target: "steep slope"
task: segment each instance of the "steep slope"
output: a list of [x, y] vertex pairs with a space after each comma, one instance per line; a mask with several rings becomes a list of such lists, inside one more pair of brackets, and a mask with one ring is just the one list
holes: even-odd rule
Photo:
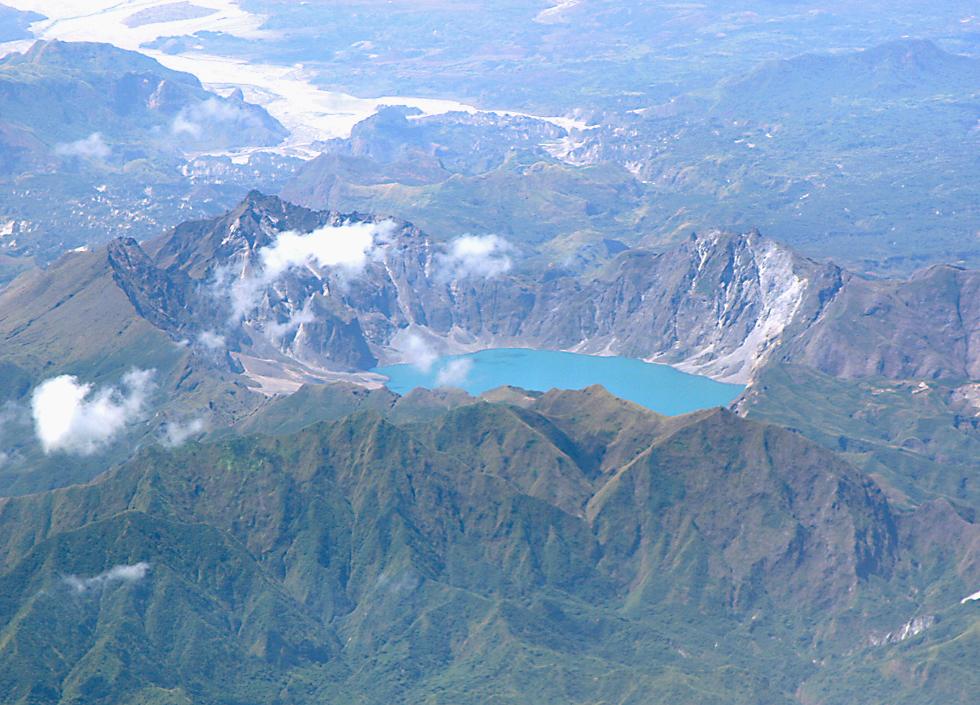
[[760, 420], [791, 427], [819, 443], [845, 456], [851, 463], [870, 475], [887, 491], [892, 502], [899, 505], [916, 505], [932, 496], [943, 496], [962, 506], [980, 507], [980, 479], [977, 475], [977, 459], [980, 455], [980, 404], [975, 383], [899, 380], [876, 377], [842, 380], [803, 366], [774, 364], [761, 371], [754, 384], [736, 404], [737, 413]]
[[[742, 237], [717, 234], [695, 239], [670, 252], [625, 251], [592, 279], [559, 270], [541, 283], [533, 271], [487, 277], [447, 266], [447, 247], [435, 244], [412, 226], [401, 224], [372, 246], [372, 253], [355, 277], [335, 268], [298, 264], [273, 282], [264, 282], [241, 319], [249, 334], [237, 332], [238, 321], [223, 320], [220, 310], [234, 306], [234, 287], [249, 286], [263, 266], [263, 249], [272, 248], [279, 234], [361, 223], [384, 225], [379, 219], [305, 210], [256, 193], [224, 218], [181, 226], [142, 252], [135, 242], [110, 245], [120, 284], [145, 316], [173, 335], [187, 335], [191, 327], [222, 329], [230, 341], [243, 341], [255, 333], [287, 357], [316, 368], [365, 369], [377, 359], [397, 359], [402, 330], [418, 329], [449, 350], [512, 344], [617, 353], [672, 362], [725, 379], [745, 381], [778, 344], [783, 331], [815, 316], [840, 283], [841, 272], [800, 258], [755, 234]], [[231, 270], [238, 281], [218, 282]], [[171, 288], [185, 295], [165, 295]]]
[[[282, 589], [259, 570], [243, 546], [212, 527], [173, 522], [133, 510], [62, 533], [36, 546], [15, 569], [1, 577], [4, 590], [4, 626], [2, 637], [7, 654], [0, 669], [0, 690], [7, 702], [108, 703], [126, 696], [140, 702], [189, 702], [222, 690], [226, 702], [276, 695], [267, 684], [275, 678], [276, 667], [297, 660], [323, 662], [336, 647], [320, 624], [304, 613]], [[167, 558], [149, 564], [141, 560], [150, 544]], [[262, 623], [270, 612], [277, 615], [275, 634], [264, 630]], [[31, 636], [44, 631], [49, 636], [41, 643]], [[228, 626], [238, 623], [232, 634]]]
[[[131, 239], [116, 239], [104, 251], [71, 254], [49, 272], [27, 274], [0, 294], [0, 318], [8, 343], [1, 360], [22, 367], [44, 350], [51, 370], [118, 369], [123, 360], [142, 366], [164, 366], [155, 356], [177, 356], [187, 344], [196, 364], [247, 376], [249, 383], [267, 393], [292, 392], [304, 383], [342, 380], [378, 387], [382, 379], [365, 372], [380, 362], [410, 361], [420, 338], [433, 354], [510, 346], [561, 349], [659, 361], [725, 381], [748, 383], [769, 363], [804, 366], [839, 379], [922, 379], [960, 386], [980, 375], [980, 274], [955, 267], [935, 267], [906, 280], [868, 280], [800, 256], [755, 232], [741, 235], [714, 232], [694, 236], [668, 251], [625, 249], [594, 273], [552, 268], [544, 274], [518, 250], [499, 238], [476, 242], [491, 249], [472, 261], [458, 259], [455, 242], [436, 243], [410, 224], [372, 216], [308, 210], [253, 191], [235, 210], [213, 220], [188, 222], [143, 245]], [[80, 326], [105, 332], [66, 349], [62, 341], [75, 338]]]
[[[0, 494], [18, 494], [84, 481], [129, 456], [141, 439], [156, 440], [169, 424], [199, 419], [198, 425], [221, 427], [258, 405], [262, 398], [243, 386], [212, 351], [166, 333], [141, 314], [115, 281], [112, 251], [102, 251], [71, 253], [47, 270], [29, 271], [0, 291], [0, 443], [4, 462], [0, 463]], [[31, 393], [44, 381], [62, 375], [75, 375], [79, 384], [104, 389], [117, 388], [124, 376], [134, 369], [149, 374], [143, 413], [116, 441], [96, 453], [65, 462], [65, 455], [44, 453], [32, 428]]]
[[[453, 243], [436, 243], [411, 225], [356, 214], [310, 211], [255, 192], [224, 218], [182, 225], [142, 250], [135, 242], [112, 244], [117, 280], [145, 316], [173, 336], [220, 330], [237, 354], [294, 362], [311, 370], [364, 370], [378, 361], [402, 360], [410, 333], [424, 336], [437, 350], [456, 351], [512, 345], [616, 354], [665, 362], [726, 381], [747, 382], [769, 360], [802, 364], [838, 377], [970, 379], [977, 375], [978, 273], [951, 267], [930, 269], [908, 280], [865, 280], [832, 265], [811, 261], [754, 232], [742, 235], [714, 232], [694, 236], [666, 252], [626, 249], [593, 274], [553, 268], [544, 276], [522, 256], [520, 266], [511, 267], [518, 252], [493, 239], [495, 269], [463, 269], [453, 263]], [[344, 226], [376, 227], [356, 271], [300, 258], [267, 282], [262, 275], [266, 254], [275, 249], [281, 233], [313, 234], [310, 238], [355, 237]], [[244, 289], [251, 297], [235, 319], [236, 292]]]
[[782, 359], [810, 366], [837, 377], [854, 378], [878, 376], [893, 379], [980, 380], [980, 277], [977, 272], [951, 266], [934, 266], [902, 281], [870, 281], [854, 278], [843, 288], [834, 305], [827, 308], [805, 336], [789, 343], [781, 353]]
[[[429, 426], [395, 426], [371, 411], [311, 426], [294, 435], [243, 438], [167, 452], [148, 448], [127, 465], [86, 485], [0, 502], [2, 687], [12, 702], [272, 702], [525, 702], [532, 692], [536, 702], [790, 703], [802, 682], [853, 660], [880, 628], [899, 629], [907, 610], [936, 610], [979, 580], [977, 527], [957, 517], [960, 542], [938, 555], [930, 543], [954, 521], [941, 511], [896, 516], [875, 486], [823, 450], [794, 434], [718, 411], [670, 421], [648, 414], [597, 463], [591, 438], [619, 436], [623, 403], [594, 390], [549, 394], [519, 406], [481, 402], [448, 411]], [[883, 677], [887, 695], [925, 692], [899, 679]], [[61, 654], [40, 679], [24, 673], [46, 653]], [[880, 596], [921, 588], [921, 597], [881, 602]], [[958, 698], [973, 686], [969, 677], [948, 692]], [[928, 556], [928, 571], [915, 567]]]
[[48, 370], [84, 370], [96, 376], [128, 364], [144, 367], [170, 366], [180, 353], [164, 333], [140, 315], [113, 280], [110, 259], [106, 251], [72, 253], [47, 270], [35, 270], [24, 275], [0, 292], [0, 336], [4, 341], [3, 358], [36, 374]]

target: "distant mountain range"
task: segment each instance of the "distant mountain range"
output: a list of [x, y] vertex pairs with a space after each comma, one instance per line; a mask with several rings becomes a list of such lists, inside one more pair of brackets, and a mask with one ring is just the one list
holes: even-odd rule
[[[61, 156], [121, 163], [150, 156], [154, 151], [175, 152], [181, 149], [221, 149], [231, 147], [273, 145], [285, 138], [286, 130], [260, 107], [243, 102], [240, 93], [227, 98], [205, 90], [196, 76], [167, 69], [149, 57], [103, 44], [50, 41], [35, 43], [27, 52], [0, 57], [0, 113], [5, 132], [25, 135], [25, 139], [35, 140], [42, 154], [20, 153], [5, 147], [7, 173], [29, 160], [42, 161]], [[90, 145], [87, 153], [79, 141], [89, 139], [93, 133], [101, 136], [101, 142]]]
[[881, 271], [916, 269], [926, 263], [962, 261], [976, 267], [977, 194], [970, 176], [978, 168], [979, 132], [980, 60], [951, 54], [924, 40], [900, 40], [857, 52], [812, 54], [766, 62], [747, 74], [720, 81], [713, 89], [688, 93], [622, 116], [608, 116], [601, 126], [587, 133], [568, 157], [581, 163], [610, 162], [629, 165], [652, 190], [647, 217], [649, 243], [690, 227], [764, 228], [808, 254], [832, 258]]
[[[67, 250], [127, 233], [142, 240], [181, 220], [219, 213], [255, 187], [309, 208], [390, 214], [413, 223], [439, 241], [463, 234], [494, 234], [532, 245], [543, 263], [556, 260], [595, 264], [607, 239], [660, 250], [683, 241], [691, 231], [763, 229], [806, 255], [842, 262], [855, 271], [902, 276], [931, 263], [980, 264], [973, 241], [978, 215], [971, 185], [978, 152], [977, 59], [951, 54], [924, 40], [901, 40], [858, 52], [812, 54], [765, 62], [753, 70], [645, 107], [593, 115], [587, 129], [567, 130], [541, 118], [460, 113], [422, 117], [403, 107], [388, 107], [355, 127], [351, 137], [317, 144], [323, 155], [306, 163], [260, 150], [281, 141], [286, 131], [265, 112], [236, 95], [218, 96], [203, 89], [194, 77], [169, 70], [145, 56], [106, 45], [39, 43], [25, 54], [7, 57], [0, 66], [0, 81], [7, 81], [0, 130], [0, 215], [0, 281], [27, 267], [30, 256], [44, 263]], [[221, 151], [246, 147], [251, 155], [235, 162]], [[40, 191], [57, 194], [50, 202], [30, 197]]]
[[753, 70], [644, 108], [595, 115], [587, 129], [554, 134], [556, 127], [542, 121], [476, 118], [464, 114], [420, 118], [395, 107], [358, 125], [350, 139], [324, 143], [322, 156], [302, 166], [280, 195], [306, 207], [398, 214], [440, 239], [464, 232], [502, 234], [517, 240], [547, 245], [551, 259], [589, 256], [580, 249], [606, 236], [659, 249], [682, 240], [692, 230], [762, 228], [811, 256], [845, 262], [853, 269], [905, 275], [932, 262], [979, 265], [973, 239], [979, 217], [970, 175], [977, 170], [980, 61], [949, 53], [926, 40], [898, 40], [862, 51], [804, 55], [764, 62]]
[[459, 113], [422, 117], [405, 108], [389, 107], [355, 126], [350, 137], [321, 144], [322, 155], [302, 165], [279, 193], [285, 200], [311, 208], [393, 214], [414, 223], [438, 240], [465, 233], [502, 235], [510, 239], [545, 246], [558, 258], [589, 257], [588, 248], [605, 237], [635, 241], [640, 236], [635, 213], [643, 208], [644, 188], [625, 167], [613, 164], [579, 167], [564, 163], [550, 154], [571, 138], [566, 130], [542, 119]]
[[[239, 91], [225, 97], [204, 89], [197, 77], [168, 69], [147, 56], [108, 45], [75, 42], [39, 41], [25, 52], [0, 57], [0, 282], [9, 279], [5, 266], [15, 271], [28, 265], [32, 257], [44, 264], [66, 251], [124, 233], [145, 237], [190, 217], [215, 213], [239, 200], [248, 189], [237, 184], [242, 167], [220, 158], [191, 160], [197, 152], [279, 144], [288, 132], [262, 108], [244, 101]], [[265, 156], [246, 169], [248, 180], [274, 184], [280, 165], [275, 157]]]
[[904, 39], [886, 43], [861, 51], [830, 54], [804, 54], [796, 57], [766, 62], [744, 76], [723, 81], [710, 110], [710, 116], [758, 121], [763, 114], [795, 120], [810, 113], [809, 117], [839, 115], [842, 106], [878, 105], [898, 107], [905, 101], [930, 101], [939, 98], [956, 101], [967, 101], [980, 92], [980, 80], [977, 76], [978, 60], [944, 51], [931, 41], [918, 39]]

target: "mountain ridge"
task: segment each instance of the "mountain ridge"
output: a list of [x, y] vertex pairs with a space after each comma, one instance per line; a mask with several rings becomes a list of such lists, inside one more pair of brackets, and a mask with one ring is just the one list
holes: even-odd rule
[[[525, 686], [496, 698], [515, 703], [532, 683], [542, 702], [585, 702], [612, 691], [618, 702], [791, 702], [793, 690], [882, 648], [892, 654], [903, 645], [865, 646], [879, 628], [899, 629], [895, 614], [920, 609], [943, 615], [940, 627], [926, 627], [915, 643], [948, 629], [969, 629], [970, 620], [955, 600], [979, 575], [977, 527], [937, 506], [895, 515], [875, 485], [799, 434], [745, 420], [721, 409], [670, 421], [676, 428], [653, 439], [664, 420], [651, 414], [639, 421], [646, 446], [631, 460], [610, 445], [609, 473], [590, 472], [590, 433], [616, 434], [621, 402], [598, 390], [550, 393], [519, 407], [481, 402], [439, 416], [425, 426], [393, 423], [377, 412], [361, 412], [286, 435], [242, 437], [166, 451], [153, 447], [89, 484], [0, 501], [6, 600], [0, 601], [0, 649], [7, 650], [0, 682], [13, 685], [17, 667], [49, 644], [74, 642], [41, 684], [11, 691], [20, 699], [43, 691], [58, 699], [98, 701], [107, 688], [145, 698], [155, 688], [174, 688], [196, 703], [231, 703], [250, 694], [267, 702], [349, 701], [353, 687], [363, 702], [390, 702], [395, 693], [442, 693], [453, 702], [476, 702], [496, 691], [473, 685], [472, 677], [491, 677], [502, 665]], [[534, 476], [550, 459], [565, 466], [565, 478], [594, 476], [589, 513], [577, 516], [561, 508], [573, 495], [548, 497]], [[741, 649], [771, 680], [751, 678], [723, 696], [724, 670], [748, 668]], [[921, 550], [946, 571], [952, 562], [966, 572], [951, 583], [915, 566]], [[163, 651], [165, 615], [183, 614], [180, 651]], [[929, 545], [953, 526], [968, 545], [930, 554]], [[123, 644], [132, 649], [129, 662], [167, 666], [124, 671], [111, 665]], [[79, 611], [99, 604], [102, 616], [65, 630]], [[455, 432], [461, 424], [494, 441], [479, 447]], [[554, 661], [580, 688], [555, 687]], [[125, 577], [89, 582], [118, 566], [137, 566]], [[783, 644], [790, 624], [799, 625], [808, 640]], [[27, 630], [47, 623], [41, 643], [27, 647]], [[558, 436], [527, 431], [558, 422], [567, 430]], [[629, 683], [658, 684], [643, 695], [628, 695]], [[505, 450], [510, 469], [497, 464], [495, 446]], [[878, 595], [906, 594], [887, 608]], [[54, 599], [21, 600], [37, 589]], [[623, 653], [621, 638], [633, 639], [634, 648]], [[725, 634], [725, 650], [710, 646]]]
[[[663, 362], [728, 381], [747, 382], [768, 359], [804, 364], [845, 379], [865, 377], [970, 379], [980, 374], [979, 343], [974, 343], [980, 312], [972, 303], [980, 278], [975, 271], [935, 267], [906, 280], [866, 280], [835, 266], [803, 258], [755, 232], [737, 236], [718, 232], [695, 236], [674, 249], [658, 252], [634, 248], [614, 256], [594, 274], [555, 270], [539, 284], [519, 269], [483, 279], [471, 276], [453, 282], [439, 278], [440, 247], [408, 223], [400, 223], [394, 237], [360, 275], [340, 285], [327, 269], [305, 282], [286, 272], [287, 298], [263, 303], [253, 329], [262, 331], [261, 319], [286, 322], [316, 298], [321, 315], [338, 316], [336, 327], [349, 350], [360, 350], [357, 356], [336, 358], [343, 365], [365, 369], [372, 359], [398, 360], [401, 335], [415, 329], [450, 351], [517, 345], [543, 346], [592, 353], [615, 353]], [[321, 226], [355, 222], [382, 223], [377, 217], [311, 211], [254, 194], [226, 218], [183, 225], [149, 246], [168, 277], [180, 277], [179, 268], [200, 281], [233, 257], [248, 269], [256, 266], [257, 252], [286, 228], [309, 232]], [[877, 350], [866, 336], [892, 336], [897, 326], [906, 339], [900, 347], [893, 339]], [[842, 330], [859, 306], [866, 331], [855, 340], [853, 330]], [[140, 288], [140, 274], [117, 271], [134, 293]], [[331, 353], [328, 347], [321, 358], [303, 359], [302, 363], [330, 367]], [[204, 247], [198, 254], [179, 262], [175, 252]], [[241, 239], [252, 227], [259, 228], [254, 242]], [[925, 292], [939, 289], [941, 296], [931, 304]], [[296, 334], [305, 333], [309, 324], [300, 321]], [[212, 314], [197, 317], [219, 325]]]

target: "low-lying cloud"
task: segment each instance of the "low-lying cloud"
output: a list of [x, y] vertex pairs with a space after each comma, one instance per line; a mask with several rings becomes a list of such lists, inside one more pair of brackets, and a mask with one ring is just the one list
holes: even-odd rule
[[437, 259], [438, 271], [448, 279], [461, 279], [469, 277], [479, 277], [488, 278], [500, 275], [510, 270], [513, 262], [508, 254], [514, 249], [508, 241], [496, 235], [465, 235], [451, 241], [447, 252]]
[[104, 161], [111, 155], [111, 149], [99, 132], [94, 132], [87, 137], [76, 141], [56, 144], [53, 150], [57, 156], [74, 157], [95, 161]]
[[226, 346], [226, 337], [210, 330], [200, 332], [197, 338], [198, 344], [208, 350], [214, 351], [223, 350]]
[[167, 423], [164, 427], [161, 442], [165, 447], [172, 448], [178, 447], [182, 445], [191, 438], [207, 430], [207, 423], [205, 419], [198, 417], [185, 422], [173, 421]]
[[305, 234], [289, 231], [280, 233], [274, 243], [260, 251], [260, 259], [264, 274], [274, 280], [291, 268], [310, 265], [321, 268], [334, 267], [344, 268], [355, 272], [363, 269], [377, 243], [378, 235], [389, 235], [395, 225], [392, 221], [381, 223], [353, 223], [337, 226], [326, 226]]
[[436, 352], [422, 336], [413, 332], [406, 335], [402, 351], [405, 361], [424, 373], [429, 373], [439, 356]]
[[150, 567], [149, 563], [142, 562], [130, 565], [117, 565], [95, 576], [84, 578], [73, 575], [65, 576], [65, 581], [75, 592], [83, 592], [102, 589], [109, 584], [118, 582], [133, 583], [143, 579], [146, 575]]
[[264, 330], [271, 339], [280, 339], [297, 329], [303, 324], [315, 322], [316, 318], [314, 313], [308, 308], [309, 300], [303, 309], [292, 312], [287, 321], [283, 323], [277, 322], [271, 322], [264, 325]]
[[214, 98], [210, 98], [193, 105], [184, 107], [175, 117], [171, 125], [171, 132], [175, 135], [183, 135], [198, 139], [207, 136], [210, 128], [220, 124], [232, 124], [247, 129], [261, 126], [260, 121], [254, 115], [244, 108], [233, 103]]
[[234, 281], [230, 288], [232, 312], [235, 319], [239, 319], [253, 309], [258, 303], [262, 290], [276, 281], [288, 271], [301, 268], [314, 270], [333, 269], [349, 274], [358, 274], [386, 243], [395, 228], [395, 223], [389, 220], [379, 223], [350, 223], [337, 226], [325, 226], [308, 233], [289, 231], [280, 233], [274, 242], [258, 251], [258, 265], [255, 271]]
[[110, 387], [97, 390], [91, 384], [81, 383], [74, 375], [63, 375], [45, 380], [32, 393], [31, 404], [35, 433], [45, 453], [61, 451], [88, 455], [98, 450], [130, 423], [142, 417], [146, 400], [153, 386], [152, 378], [154, 370], [133, 370], [122, 377], [122, 388]]
[[469, 358], [457, 358], [446, 363], [446, 365], [437, 373], [435, 382], [437, 387], [456, 386], [462, 386], [468, 378], [473, 368], [473, 360]]

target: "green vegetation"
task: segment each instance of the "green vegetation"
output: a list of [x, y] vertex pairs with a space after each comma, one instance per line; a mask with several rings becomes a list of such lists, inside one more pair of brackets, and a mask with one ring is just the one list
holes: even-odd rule
[[[288, 131], [231, 85], [220, 94], [144, 55], [103, 44], [43, 41], [0, 62], [0, 705], [975, 705], [980, 685], [980, 425], [980, 275], [979, 232], [980, 77], [975, 0], [844, 3], [722, 0], [712, 3], [390, 1], [380, 14], [361, 0], [322, 3], [240, 0], [240, 9], [264, 17], [261, 42], [220, 31], [154, 40], [153, 49], [283, 66], [290, 121], [305, 114], [285, 153], [321, 152], [308, 163], [272, 152]], [[507, 386], [474, 398], [459, 389], [415, 390], [403, 396], [334, 379], [373, 384], [376, 364], [501, 343], [663, 360], [751, 385], [731, 407], [666, 418], [598, 388], [540, 393]], [[297, 256], [274, 283], [259, 275], [279, 234], [395, 219], [357, 274]], [[392, 105], [357, 125], [349, 138], [317, 141], [328, 118], [292, 91], [305, 80], [361, 96], [431, 96], [520, 113], [459, 112], [430, 116]], [[64, 387], [105, 408], [55, 395], [96, 440], [52, 446], [36, 422], [32, 391], [56, 375], [78, 376]], [[481, 241], [509, 259], [495, 276], [463, 276], [449, 240], [466, 233], [505, 237]], [[130, 27], [215, 12], [179, 1], [130, 14]], [[25, 38], [40, 16], [0, 6], [0, 41]], [[138, 395], [122, 379], [132, 369], [146, 371]], [[256, 298], [243, 318], [235, 307], [254, 285]], [[756, 227], [811, 258], [763, 238]]]
[[980, 486], [977, 475], [977, 460], [980, 456], [977, 412], [966, 399], [958, 396], [956, 382], [875, 379], [841, 380], [805, 367], [774, 365], [765, 369], [739, 404], [742, 411], [752, 418], [793, 428], [821, 444], [838, 452], [854, 465], [875, 478], [896, 504], [912, 506], [936, 497], [943, 497], [973, 513], [980, 507]]
[[[468, 400], [417, 423], [410, 412], [399, 426], [374, 409], [331, 421], [312, 422], [322, 400], [324, 416], [335, 416], [329, 399], [319, 392], [293, 401], [292, 412], [313, 424], [288, 435], [244, 437], [168, 451], [152, 447], [93, 483], [4, 501], [0, 506], [0, 687], [10, 703], [512, 703], [793, 703], [801, 691], [814, 703], [840, 703], [857, 683], [866, 684], [863, 702], [965, 703], [979, 684], [968, 665], [977, 613], [957, 600], [978, 577], [975, 566], [951, 581], [968, 548], [954, 549], [943, 560], [941, 581], [918, 567], [931, 531], [949, 529], [917, 514], [895, 514], [875, 487], [828, 452], [792, 433], [743, 420], [721, 410], [674, 418], [660, 417], [594, 389], [536, 395], [501, 389], [495, 396], [515, 403]], [[906, 641], [869, 647], [874, 635], [895, 630], [919, 612], [937, 615], [934, 625]], [[934, 690], [921, 688], [925, 664], [944, 685]], [[957, 518], [959, 531], [976, 538], [975, 526]], [[285, 418], [283, 408], [268, 407], [268, 419]], [[841, 685], [839, 675], [864, 674]]]

